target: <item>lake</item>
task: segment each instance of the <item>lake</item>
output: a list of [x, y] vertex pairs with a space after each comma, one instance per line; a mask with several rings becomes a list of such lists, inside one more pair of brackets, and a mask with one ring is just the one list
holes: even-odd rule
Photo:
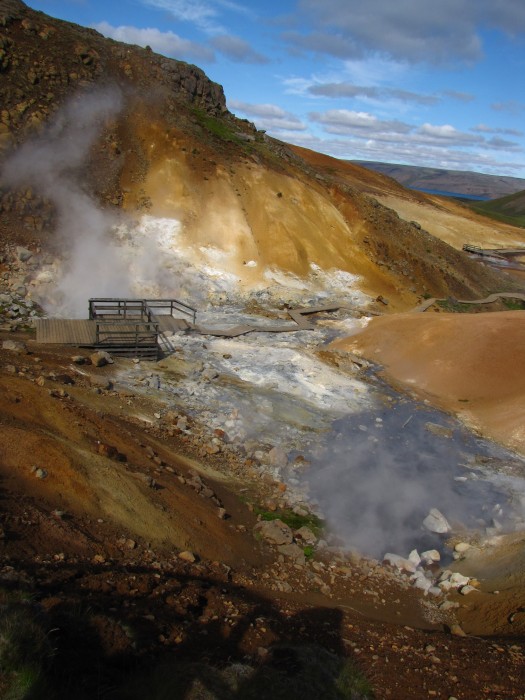
[[445, 191], [442, 190], [413, 187], [409, 189], [413, 189], [425, 193], [461, 199], [466, 199], [476, 201], [489, 201], [490, 197], [476, 195]]

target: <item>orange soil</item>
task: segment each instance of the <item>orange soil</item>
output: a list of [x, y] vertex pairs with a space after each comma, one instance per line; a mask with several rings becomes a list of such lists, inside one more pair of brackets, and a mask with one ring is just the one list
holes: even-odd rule
[[386, 376], [426, 397], [439, 406], [456, 414], [468, 424], [485, 435], [525, 454], [525, 356], [522, 351], [525, 344], [525, 311], [510, 311], [496, 313], [464, 314], [420, 314], [408, 313], [376, 318], [359, 334], [333, 343], [334, 348], [355, 351], [384, 366]]

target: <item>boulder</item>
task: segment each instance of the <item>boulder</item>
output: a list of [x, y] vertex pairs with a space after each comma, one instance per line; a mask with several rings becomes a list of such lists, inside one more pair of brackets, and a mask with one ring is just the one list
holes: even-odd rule
[[2, 342], [2, 349], [11, 351], [19, 353], [26, 352], [27, 349], [25, 343], [18, 341], [9, 339]]
[[409, 573], [414, 573], [416, 570], [416, 565], [411, 561], [399, 555], [392, 553], [386, 553], [383, 558], [383, 562], [388, 564], [393, 567], [399, 569], [397, 570], [405, 571]]
[[32, 257], [33, 253], [29, 250], [20, 246], [19, 245], [16, 249], [16, 255], [18, 260], [22, 262], [26, 262]]
[[302, 549], [296, 543], [292, 543], [279, 546], [278, 551], [286, 557], [291, 559], [295, 564], [305, 565], [306, 561], [304, 553]]
[[441, 558], [439, 551], [435, 549], [427, 550], [421, 554], [421, 559], [424, 564], [429, 565], [439, 562]]
[[451, 573], [451, 575], [449, 580], [454, 587], [458, 587], [465, 586], [469, 584], [470, 578], [458, 572]]
[[413, 549], [410, 553], [408, 557], [409, 562], [410, 561], [417, 567], [420, 565], [421, 561], [421, 557], [418, 552], [417, 549]]
[[112, 382], [108, 379], [106, 377], [94, 375], [89, 375], [89, 382], [91, 387], [99, 389], [108, 390], [112, 389]]
[[302, 526], [302, 527], [295, 531], [294, 534], [295, 539], [308, 544], [315, 544], [317, 538], [313, 532], [306, 526]]
[[414, 587], [424, 591], [426, 595], [433, 586], [433, 581], [427, 578], [422, 571], [417, 571], [411, 578]]
[[92, 363], [95, 367], [101, 367], [113, 363], [113, 359], [111, 358], [110, 354], [104, 351], [98, 351], [90, 355], [90, 359]]
[[462, 554], [469, 550], [471, 547], [470, 543], [464, 542], [460, 542], [456, 544], [454, 548], [455, 552]]
[[469, 584], [467, 584], [459, 588], [460, 595], [464, 595], [464, 596], [477, 591], [477, 588]]
[[277, 545], [284, 545], [291, 544], [293, 540], [293, 534], [290, 527], [279, 519], [268, 521], [262, 521], [257, 524], [254, 529], [269, 543]]
[[274, 467], [283, 468], [288, 464], [288, 457], [285, 451], [281, 447], [275, 446], [269, 451], [268, 456], [269, 464]]
[[194, 563], [196, 560], [196, 556], [190, 551], [183, 551], [178, 554], [178, 558], [182, 560], [183, 561], [190, 563]]
[[423, 526], [428, 530], [440, 534], [445, 534], [450, 532], [451, 528], [448, 522], [443, 514], [436, 508], [432, 508], [427, 516], [423, 522]]

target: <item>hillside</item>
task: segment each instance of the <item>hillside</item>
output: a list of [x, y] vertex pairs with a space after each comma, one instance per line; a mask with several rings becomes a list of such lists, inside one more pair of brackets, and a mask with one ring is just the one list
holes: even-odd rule
[[525, 179], [508, 176], [498, 176], [468, 171], [459, 171], [418, 166], [396, 164], [368, 161], [353, 161], [354, 163], [391, 177], [404, 186], [415, 189], [432, 190], [478, 196], [489, 199], [496, 199], [517, 192], [525, 187]]
[[506, 223], [517, 226], [525, 226], [525, 191], [521, 191], [487, 202], [483, 202], [469, 205], [474, 211]]
[[[377, 201], [390, 193], [423, 207], [428, 201], [369, 171], [330, 158], [330, 167], [320, 167], [305, 154], [258, 132], [253, 125], [227, 112], [222, 90], [195, 67], [103, 38], [99, 33], [37, 14], [16, 0], [3, 0], [1, 37], [3, 48], [1, 143], [5, 160], [14, 146], [24, 145], [3, 171], [0, 195], [2, 241], [36, 247], [51, 254], [68, 245], [69, 267], [82, 266], [89, 240], [95, 249], [98, 235], [111, 223], [148, 216], [172, 220], [180, 232], [178, 245], [193, 249], [192, 264], [202, 267], [221, 260], [223, 274], [234, 276], [248, 289], [267, 284], [268, 272], [305, 277], [314, 269], [339, 270], [356, 278], [360, 289], [372, 296], [388, 296], [394, 309], [412, 306], [422, 294], [476, 296], [510, 284], [509, 280], [481, 267], [425, 231], [427, 221], [405, 221]], [[53, 274], [65, 267], [59, 254], [53, 265]], [[27, 280], [40, 302], [38, 281]], [[71, 125], [71, 133], [64, 129], [64, 122]]]

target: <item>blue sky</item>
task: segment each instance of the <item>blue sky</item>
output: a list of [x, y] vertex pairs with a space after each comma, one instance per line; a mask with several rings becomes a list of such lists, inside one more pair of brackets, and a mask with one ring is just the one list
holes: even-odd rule
[[517, 0], [250, 0], [28, 0], [27, 4], [50, 15], [96, 29], [104, 35], [124, 42], [151, 46], [154, 51], [195, 64], [224, 87], [229, 109], [277, 138], [345, 159], [375, 160], [525, 177], [525, 1]]

